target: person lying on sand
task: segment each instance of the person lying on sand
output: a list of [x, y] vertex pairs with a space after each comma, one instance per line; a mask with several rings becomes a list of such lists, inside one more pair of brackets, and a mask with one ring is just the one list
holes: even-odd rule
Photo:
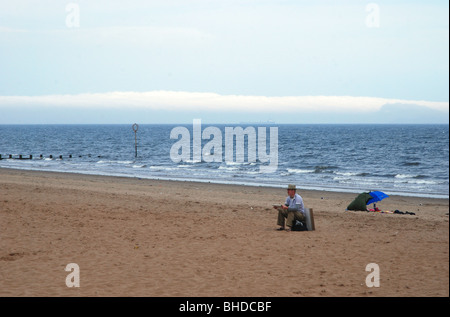
[[288, 196], [284, 205], [274, 205], [273, 207], [278, 210], [278, 219], [277, 224], [281, 227], [276, 230], [285, 230], [285, 226], [288, 227], [287, 231], [290, 231], [292, 227], [296, 220], [300, 221], [304, 223], [306, 221], [304, 204], [301, 196], [296, 193], [296, 185], [289, 184], [287, 190]]

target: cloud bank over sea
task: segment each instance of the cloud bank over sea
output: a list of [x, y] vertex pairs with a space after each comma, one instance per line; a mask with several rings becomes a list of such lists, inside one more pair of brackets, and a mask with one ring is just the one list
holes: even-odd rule
[[340, 96], [263, 96], [223, 95], [215, 93], [176, 91], [151, 91], [147, 92], [119, 92], [29, 96], [0, 96], [1, 123], [37, 123], [36, 117], [22, 121], [20, 113], [35, 112], [48, 119], [65, 110], [70, 115], [64, 120], [58, 116], [57, 123], [77, 123], [77, 117], [90, 118], [90, 123], [102, 123], [106, 112], [108, 116], [108, 123], [129, 123], [129, 116], [139, 116], [143, 123], [155, 123], [154, 118], [161, 116], [167, 117], [165, 121], [158, 120], [157, 123], [189, 123], [195, 115], [212, 122], [236, 122], [236, 119], [227, 119], [227, 115], [245, 114], [257, 121], [269, 120], [281, 123], [448, 123], [449, 103], [420, 100], [407, 100], [370, 97]]

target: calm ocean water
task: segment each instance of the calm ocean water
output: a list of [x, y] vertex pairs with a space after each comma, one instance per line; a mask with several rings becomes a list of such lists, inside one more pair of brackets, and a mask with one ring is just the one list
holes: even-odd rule
[[[261, 161], [248, 162], [246, 151], [244, 163], [222, 161], [209, 163], [192, 159], [176, 163], [171, 160], [170, 149], [178, 140], [169, 138], [172, 128], [183, 126], [192, 132], [192, 125], [140, 125], [137, 133], [138, 155], [135, 159], [134, 134], [131, 125], [0, 125], [0, 167], [33, 170], [54, 171], [160, 179], [191, 180], [276, 187], [284, 187], [289, 183], [295, 183], [299, 188], [354, 192], [380, 190], [390, 194], [449, 198], [449, 125], [289, 125], [239, 124], [215, 125], [203, 124], [202, 129], [211, 126], [219, 128], [223, 136], [223, 147], [225, 142], [225, 127], [258, 127], [267, 126], [267, 151], [269, 151], [270, 127], [278, 127], [278, 169], [271, 173], [262, 173], [260, 169]], [[14, 160], [21, 154], [25, 157], [33, 154], [33, 160]], [[202, 140], [203, 147], [210, 140]], [[225, 158], [225, 147], [222, 154]]]

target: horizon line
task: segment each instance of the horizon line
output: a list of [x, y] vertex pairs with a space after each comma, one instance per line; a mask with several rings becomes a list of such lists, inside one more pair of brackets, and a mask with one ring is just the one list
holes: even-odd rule
[[[223, 125], [230, 124], [239, 125], [250, 124], [279, 125], [449, 125], [449, 123], [390, 123], [357, 123], [353, 122], [349, 123], [338, 123], [334, 122], [324, 123], [288, 123], [266, 122], [229, 122], [225, 123], [211, 122], [202, 122], [202, 124], [213, 125]], [[136, 123], [139, 125], [182, 125], [193, 124], [192, 122], [164, 123], [145, 123], [132, 122], [128, 123], [0, 123], [0, 125], [4, 126], [11, 125], [132, 125]]]

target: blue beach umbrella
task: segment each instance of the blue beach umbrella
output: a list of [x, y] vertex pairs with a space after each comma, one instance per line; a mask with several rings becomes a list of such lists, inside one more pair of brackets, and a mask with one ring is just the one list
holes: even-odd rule
[[374, 203], [375, 203], [384, 199], [385, 198], [389, 197], [388, 195], [380, 191], [372, 191], [374, 192], [369, 192], [369, 195], [373, 198], [367, 201], [367, 205]]

